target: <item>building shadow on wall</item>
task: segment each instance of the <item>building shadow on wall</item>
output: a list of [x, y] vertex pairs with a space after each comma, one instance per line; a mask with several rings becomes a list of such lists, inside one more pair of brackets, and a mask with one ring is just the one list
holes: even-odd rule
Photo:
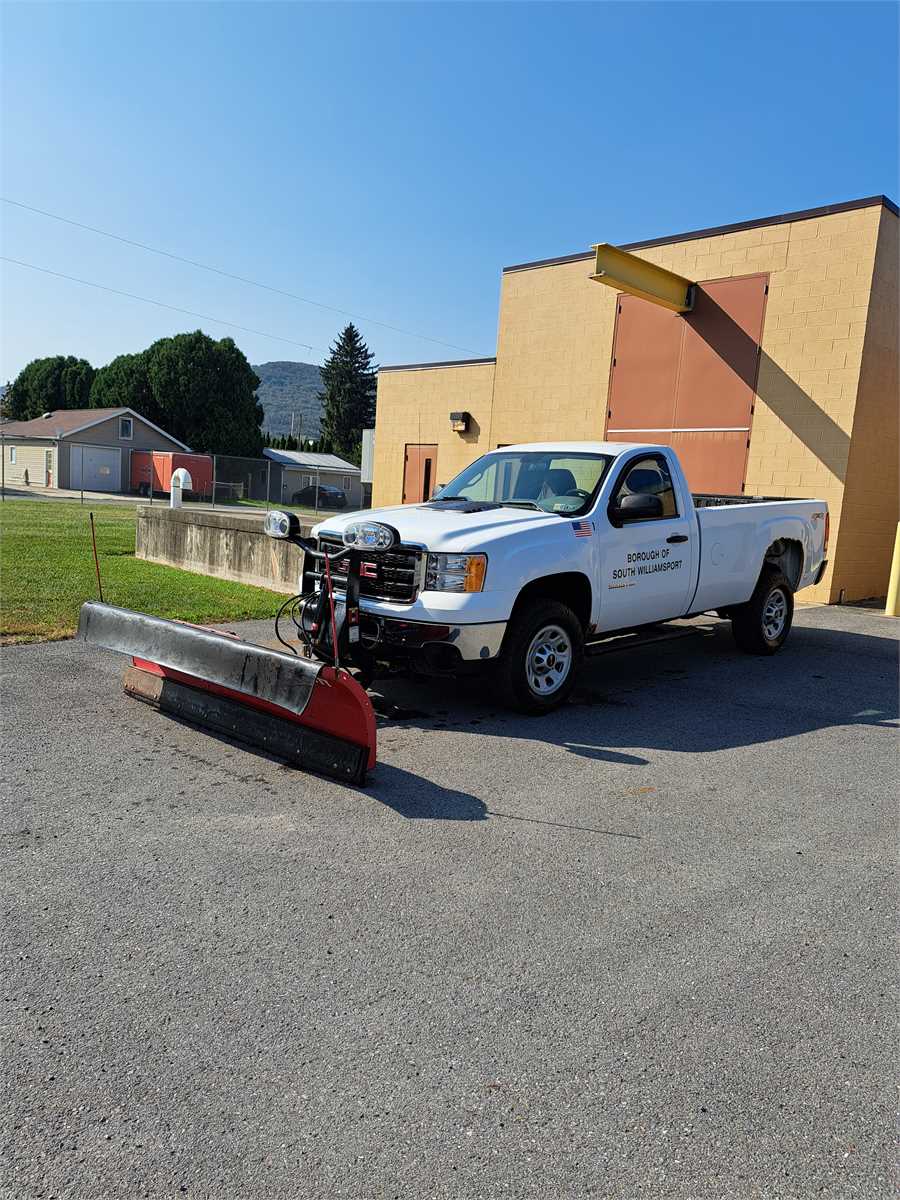
[[469, 415], [468, 429], [456, 435], [463, 441], [470, 444], [477, 444], [481, 435], [481, 427], [475, 416]]
[[[851, 438], [770, 355], [763, 351], [729, 314], [706, 293], [702, 293], [705, 319], [692, 324], [695, 330], [718, 356], [742, 379], [791, 431], [842, 483], [845, 479]], [[690, 313], [684, 318], [690, 322]]]

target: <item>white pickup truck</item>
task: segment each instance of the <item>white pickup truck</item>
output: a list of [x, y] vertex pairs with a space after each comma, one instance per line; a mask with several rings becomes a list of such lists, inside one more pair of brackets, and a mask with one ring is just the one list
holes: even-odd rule
[[[782, 646], [791, 627], [794, 593], [819, 581], [827, 564], [828, 514], [825, 501], [691, 495], [675, 452], [660, 445], [575, 442], [507, 446], [484, 454], [424, 503], [330, 516], [312, 530], [320, 549], [338, 550], [345, 530], [362, 519], [390, 526], [396, 544], [361, 564], [359, 648], [370, 669], [399, 668], [455, 673], [473, 664], [491, 664], [505, 702], [523, 711], [544, 712], [565, 701], [585, 651], [613, 634], [709, 611], [730, 618], [737, 645], [748, 653], [772, 654]], [[305, 567], [305, 586], [314, 587], [320, 559]], [[335, 583], [340, 587], [340, 562], [335, 562]]]

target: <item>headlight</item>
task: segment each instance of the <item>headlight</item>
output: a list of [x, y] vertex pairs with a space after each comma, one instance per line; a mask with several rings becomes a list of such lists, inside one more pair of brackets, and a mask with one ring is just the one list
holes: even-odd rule
[[361, 550], [372, 551], [384, 551], [390, 549], [397, 540], [396, 531], [391, 527], [377, 522], [369, 521], [350, 524], [344, 530], [342, 535], [345, 546]]
[[459, 592], [482, 592], [488, 558], [483, 554], [466, 555], [462, 554], [431, 554], [427, 555], [425, 590]]

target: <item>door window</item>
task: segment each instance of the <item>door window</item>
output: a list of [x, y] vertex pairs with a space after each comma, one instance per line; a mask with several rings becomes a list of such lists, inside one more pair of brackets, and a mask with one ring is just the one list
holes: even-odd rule
[[662, 456], [650, 456], [633, 462], [626, 468], [615, 495], [615, 502], [618, 506], [626, 495], [647, 494], [657, 495], [662, 503], [662, 516], [649, 520], [670, 519], [678, 516], [674, 488], [667, 462]]

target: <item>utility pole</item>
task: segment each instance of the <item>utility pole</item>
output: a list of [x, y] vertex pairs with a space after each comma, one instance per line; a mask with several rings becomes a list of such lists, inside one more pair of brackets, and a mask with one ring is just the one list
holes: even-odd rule
[[291, 412], [290, 435], [290, 437], [293, 437], [294, 429], [294, 419], [295, 415], [294, 412]]

